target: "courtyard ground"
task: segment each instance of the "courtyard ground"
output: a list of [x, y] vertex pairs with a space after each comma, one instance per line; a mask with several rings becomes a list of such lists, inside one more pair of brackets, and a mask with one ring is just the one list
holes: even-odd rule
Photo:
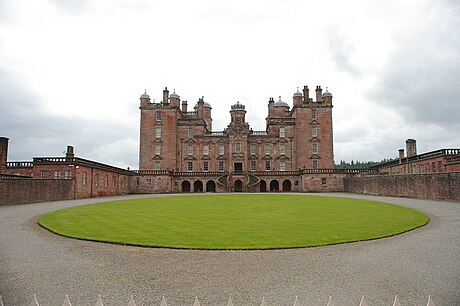
[[330, 294], [336, 305], [358, 305], [362, 294], [366, 296], [369, 305], [390, 305], [396, 293], [403, 305], [425, 305], [429, 293], [436, 305], [460, 305], [460, 203], [454, 202], [399, 198], [378, 197], [336, 193], [327, 196], [350, 197], [382, 201], [421, 210], [431, 218], [427, 226], [396, 236], [377, 240], [324, 247], [283, 250], [243, 251], [211, 251], [156, 249], [116, 245], [76, 240], [55, 235], [38, 226], [37, 220], [43, 213], [68, 207], [117, 199], [133, 198], [146, 196], [135, 196], [66, 201], [0, 207], [0, 294], [5, 305], [28, 305], [34, 294], [42, 305], [60, 305], [67, 293], [74, 305], [93, 305], [100, 293], [106, 305], [125, 305], [132, 294], [138, 305], [158, 305], [164, 295], [169, 305], [192, 305], [196, 295], [203, 305], [225, 305], [230, 295], [235, 305], [260, 305], [263, 295], [267, 304], [292, 305], [296, 296], [301, 305], [326, 305]]

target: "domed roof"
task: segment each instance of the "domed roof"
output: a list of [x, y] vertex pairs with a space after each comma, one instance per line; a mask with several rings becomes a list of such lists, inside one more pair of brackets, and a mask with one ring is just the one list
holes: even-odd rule
[[150, 97], [146, 92], [146, 88], [144, 94], [143, 93], [140, 97], [140, 99], [150, 99]]
[[329, 96], [332, 97], [332, 94], [328, 91], [328, 87], [326, 87], [326, 91], [324, 92], [322, 96], [325, 97]]
[[231, 106], [231, 110], [244, 110], [245, 108], [245, 106], [238, 101], [236, 102], [238, 103], [236, 103]]
[[175, 91], [175, 90], [174, 88], [172, 95], [171, 93], [170, 98], [175, 98], [179, 99], [180, 97]]
[[[210, 104], [211, 103], [205, 102], [204, 103], [204, 107], [211, 108], [212, 108]], [[194, 108], [196, 109], [198, 106], [198, 104], [195, 104]]]
[[289, 109], [289, 105], [285, 102], [284, 103], [281, 99], [281, 96], [279, 96], [279, 100], [276, 102], [274, 104], [275, 107], [288, 107]]
[[297, 91], [294, 93], [294, 97], [299, 96], [303, 96], [303, 94], [299, 91], [299, 87], [297, 87]]

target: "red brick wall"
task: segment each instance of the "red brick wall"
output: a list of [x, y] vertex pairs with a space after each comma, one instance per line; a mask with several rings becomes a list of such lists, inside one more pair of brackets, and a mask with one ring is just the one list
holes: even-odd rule
[[9, 205], [29, 203], [49, 201], [74, 199], [74, 180], [63, 180], [45, 179], [41, 180], [33, 179], [0, 179], [0, 205]]
[[301, 176], [302, 192], [344, 192], [344, 187], [343, 182], [346, 175], [344, 174], [305, 174]]
[[447, 199], [460, 201], [460, 173], [442, 173], [438, 174], [423, 174], [401, 175], [384, 175], [356, 177], [348, 177], [344, 179], [344, 188], [346, 192], [360, 193], [367, 194], [385, 196], [395, 196], [419, 198], [442, 199]]

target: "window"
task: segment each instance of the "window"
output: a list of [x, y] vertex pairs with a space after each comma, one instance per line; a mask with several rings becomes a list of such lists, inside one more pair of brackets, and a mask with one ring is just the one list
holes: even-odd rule
[[424, 167], [425, 166], [421, 165], [419, 167], [419, 173], [423, 173]]
[[235, 146], [235, 150], [237, 153], [241, 152], [241, 143], [236, 143]]
[[65, 170], [64, 173], [64, 179], [71, 179], [71, 170]]
[[224, 145], [219, 145], [219, 149], [218, 152], [219, 150], [218, 154], [220, 155], [224, 155]]
[[285, 155], [285, 144], [280, 144], [279, 149], [280, 156], [281, 155]]
[[317, 137], [318, 135], [318, 128], [316, 127], [312, 127], [311, 130], [311, 136], [313, 137]]
[[203, 155], [209, 155], [209, 146], [207, 145], [206, 144], [203, 148]]
[[157, 138], [161, 138], [161, 128], [156, 128], [155, 137]]
[[318, 145], [317, 143], [313, 143], [312, 146], [312, 154], [318, 154]]
[[95, 185], [96, 187], [99, 186], [99, 174], [96, 174], [95, 179]]
[[188, 154], [189, 156], [193, 155], [193, 146], [188, 146]]
[[322, 185], [324, 185], [324, 187], [327, 183], [327, 178], [323, 178], [321, 179], [322, 181]]
[[136, 186], [139, 186], [140, 184], [140, 179], [138, 178], [136, 178]]
[[265, 153], [266, 155], [270, 155], [271, 153], [271, 149], [270, 144], [265, 144]]
[[312, 164], [313, 168], [314, 169], [318, 169], [318, 160], [313, 160], [313, 166]]
[[223, 161], [219, 161], [218, 166], [218, 170], [220, 171], [224, 171], [224, 162]]
[[112, 176], [112, 187], [115, 187], [116, 185], [116, 177], [114, 176]]
[[256, 161], [252, 160], [251, 162], [250, 160], [250, 170], [252, 171], [256, 171], [257, 169], [257, 165]]
[[191, 172], [193, 171], [193, 162], [188, 162], [187, 169], [190, 173]]
[[161, 165], [160, 161], [155, 161], [155, 170], [160, 170], [161, 169]]
[[41, 170], [40, 173], [40, 178], [44, 179], [48, 178], [48, 174], [47, 170]]
[[269, 161], [265, 161], [265, 171], [270, 171], [271, 169], [271, 162]]
[[61, 176], [61, 172], [59, 171], [54, 171], [54, 173], [53, 178], [56, 179], [60, 179], [61, 178], [60, 174]]
[[311, 119], [313, 120], [317, 120], [318, 116], [317, 118], [317, 111], [316, 109], [312, 109], [311, 115]]
[[442, 165], [443, 167], [442, 162], [442, 161], [438, 161], [438, 172], [443, 172]]
[[148, 186], [152, 185], [152, 180], [153, 179], [149, 178], [147, 179], [146, 180], [146, 185]]
[[279, 136], [280, 138], [284, 138], [285, 136], [285, 128], [283, 127], [279, 129]]
[[156, 144], [155, 147], [155, 155], [160, 155], [161, 153], [161, 144]]
[[108, 186], [108, 182], [109, 180], [108, 175], [106, 175], [104, 180], [104, 184], [106, 188]]
[[252, 155], [256, 155], [256, 144], [250, 144], [250, 154]]
[[285, 171], [286, 169], [285, 161], [280, 161], [280, 171]]
[[161, 113], [162, 112], [158, 111], [156, 113], [156, 120], [157, 122], [161, 122]]
[[208, 172], [209, 170], [209, 162], [205, 161], [203, 164], [203, 171]]
[[85, 172], [87, 171], [83, 172], [82, 181], [82, 185], [86, 186], [87, 182], [87, 172]]
[[188, 128], [188, 138], [193, 138], [193, 128]]

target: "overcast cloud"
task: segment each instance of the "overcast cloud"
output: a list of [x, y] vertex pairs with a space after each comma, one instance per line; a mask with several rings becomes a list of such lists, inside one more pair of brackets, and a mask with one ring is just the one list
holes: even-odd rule
[[460, 85], [460, 5], [455, 1], [283, 1], [279, 0], [231, 1], [146, 1], [110, 0], [92, 1], [26, 0], [0, 1], [0, 135], [10, 138], [9, 160], [28, 160], [35, 156], [61, 156], [67, 145], [74, 145], [78, 156], [124, 167], [138, 168], [139, 97], [145, 88], [151, 97], [160, 101], [164, 86], [177, 92], [192, 107], [201, 95], [213, 106], [213, 130], [222, 130], [229, 122], [229, 106], [237, 101], [246, 104], [248, 121], [254, 130], [264, 130], [268, 98], [280, 96], [292, 106], [292, 95], [298, 86], [308, 85], [313, 92], [316, 85], [327, 86], [334, 96], [334, 137], [335, 160], [378, 160], [395, 156], [407, 138], [416, 138], [419, 152], [451, 147], [460, 148]]

